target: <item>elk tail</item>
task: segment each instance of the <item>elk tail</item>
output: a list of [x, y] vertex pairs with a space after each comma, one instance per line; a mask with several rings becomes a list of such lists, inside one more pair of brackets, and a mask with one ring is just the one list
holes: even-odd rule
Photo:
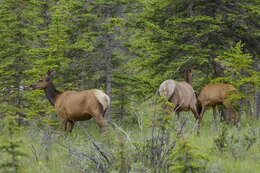
[[160, 85], [159, 90], [160, 96], [164, 96], [168, 101], [170, 99], [174, 92], [176, 87], [176, 82], [173, 80], [167, 80], [165, 81]]
[[102, 112], [105, 112], [110, 104], [110, 100], [109, 96], [104, 93], [103, 91], [99, 90], [94, 90], [94, 93], [97, 99], [102, 106]]

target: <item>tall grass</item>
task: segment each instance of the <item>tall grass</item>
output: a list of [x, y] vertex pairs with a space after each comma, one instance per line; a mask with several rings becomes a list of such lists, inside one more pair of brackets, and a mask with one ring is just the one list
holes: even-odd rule
[[[151, 172], [151, 169], [137, 159], [137, 152], [132, 144], [138, 142], [143, 142], [151, 138], [152, 118], [153, 113], [150, 105], [143, 105], [132, 115], [139, 119], [136, 124], [117, 124], [124, 131], [120, 131], [116, 126], [111, 126], [108, 133], [101, 135], [98, 132], [98, 127], [94, 121], [83, 122], [76, 126], [70, 136], [65, 136], [62, 127], [49, 127], [49, 131], [45, 131], [47, 127], [40, 127], [33, 122], [27, 127], [15, 133], [15, 138], [20, 139], [22, 142], [20, 146], [27, 156], [18, 158], [21, 172], [26, 173], [77, 173], [81, 171], [90, 172], [94, 172], [96, 165], [92, 159], [94, 158], [102, 163], [107, 172], [119, 172], [123, 170], [129, 170], [126, 172]], [[227, 126], [228, 133], [227, 138], [229, 142], [226, 148], [222, 151], [218, 150], [214, 141], [219, 135], [223, 126], [218, 119], [217, 124], [214, 123], [211, 110], [209, 109], [204, 116], [201, 128], [201, 136], [197, 137], [195, 132], [190, 133], [195, 121], [191, 112], [181, 114], [180, 122], [187, 120], [184, 130], [184, 137], [188, 139], [198, 152], [208, 157], [206, 168], [206, 173], [246, 173], [244, 172], [256, 173], [260, 173], [260, 121], [250, 120], [243, 117], [240, 129], [235, 128], [231, 125]], [[246, 150], [246, 135], [255, 135], [256, 139], [250, 148]], [[104, 151], [105, 155], [109, 158], [112, 166], [109, 167], [104, 158], [93, 144], [93, 142]], [[0, 143], [3, 143], [8, 137], [3, 130], [1, 130]], [[175, 126], [179, 126], [174, 117], [170, 117], [170, 125]], [[174, 133], [174, 127], [172, 127], [170, 133]], [[127, 133], [129, 140], [124, 133]], [[239, 139], [237, 142], [235, 139]]]

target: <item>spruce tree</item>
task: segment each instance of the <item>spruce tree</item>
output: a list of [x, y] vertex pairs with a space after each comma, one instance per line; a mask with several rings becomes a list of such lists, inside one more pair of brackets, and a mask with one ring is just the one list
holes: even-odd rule
[[33, 45], [34, 36], [33, 34], [36, 29], [34, 26], [34, 21], [35, 17], [33, 11], [35, 10], [34, 1], [7, 1], [3, 0], [5, 1], [1, 1], [0, 13], [1, 21], [0, 20], [1, 31], [0, 38], [4, 41], [0, 43], [1, 50], [0, 51], [0, 71], [1, 75], [0, 78], [1, 114], [3, 116], [17, 116], [20, 125], [22, 119], [25, 115], [23, 111], [26, 106], [26, 101], [27, 99], [24, 94], [24, 90], [28, 87], [26, 81], [29, 78], [25, 71], [31, 67], [31, 63], [29, 57], [29, 53], [31, 45]]
[[147, 1], [143, 2], [143, 10], [132, 16], [132, 20], [129, 22], [136, 30], [135, 34], [131, 37], [131, 49], [136, 57], [132, 62], [131, 66], [134, 66], [133, 71], [139, 74], [136, 76], [142, 85], [149, 84], [145, 88], [147, 94], [155, 90], [160, 84], [164, 80], [171, 78], [183, 81], [180, 69], [188, 67], [193, 68], [196, 75], [194, 75], [194, 88], [199, 91], [202, 85], [210, 83], [210, 80], [218, 76], [223, 76], [223, 67], [220, 63], [216, 61], [216, 57], [224, 52], [227, 47], [241, 40], [245, 44], [244, 48], [254, 56], [254, 58], [258, 58], [257, 47], [259, 30], [257, 27], [259, 16], [259, 3], [256, 1], [213, 1], [206, 0], [200, 1], [181, 1], [157, 0], [155, 1]]

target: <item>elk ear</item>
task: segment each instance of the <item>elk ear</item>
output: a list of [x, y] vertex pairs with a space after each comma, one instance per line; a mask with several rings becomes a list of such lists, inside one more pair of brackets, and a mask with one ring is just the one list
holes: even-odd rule
[[56, 73], [56, 71], [50, 72], [52, 71], [48, 70], [47, 75], [48, 75], [47, 80], [47, 81], [51, 80]]
[[51, 70], [48, 70], [47, 73], [48, 76], [50, 76], [51, 72]]

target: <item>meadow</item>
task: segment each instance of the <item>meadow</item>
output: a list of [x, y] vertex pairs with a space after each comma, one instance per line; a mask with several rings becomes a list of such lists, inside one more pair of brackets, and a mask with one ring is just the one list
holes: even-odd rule
[[[201, 134], [198, 138], [196, 134], [196, 130], [192, 129], [195, 123], [194, 119], [190, 112], [182, 113], [180, 119], [177, 121], [173, 114], [160, 116], [155, 119], [153, 124], [153, 113], [151, 105], [141, 105], [136, 113], [136, 123], [129, 123], [118, 120], [111, 123], [104, 134], [100, 135], [95, 121], [82, 122], [77, 124], [72, 134], [67, 136], [63, 130], [62, 126], [54, 122], [59, 122], [56, 116], [49, 117], [47, 122], [43, 123], [39, 120], [28, 120], [26, 127], [22, 127], [13, 133], [11, 139], [5, 125], [1, 122], [1, 134], [0, 143], [3, 144], [10, 140], [14, 141], [18, 144], [15, 150], [24, 154], [20, 156], [15, 156], [10, 152], [6, 152], [1, 154], [0, 164], [7, 160], [12, 161], [12, 157], [16, 157], [16, 163], [21, 173], [33, 173], [37, 172], [42, 173], [113, 172], [129, 172], [133, 173], [142, 172], [189, 172], [184, 168], [190, 168], [190, 172], [224, 173], [259, 173], [260, 169], [259, 161], [260, 157], [260, 122], [243, 116], [239, 128], [237, 128], [232, 125], [227, 125], [218, 118], [216, 124], [213, 120], [212, 109], [207, 109], [201, 128]], [[12, 172], [11, 168], [1, 168], [0, 172]], [[154, 139], [154, 147], [151, 147]], [[180, 135], [176, 134], [181, 130]]]

